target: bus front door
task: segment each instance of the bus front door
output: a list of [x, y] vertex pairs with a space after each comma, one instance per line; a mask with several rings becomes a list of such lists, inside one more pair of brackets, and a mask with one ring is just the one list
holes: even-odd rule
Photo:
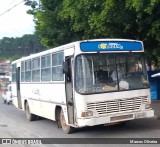
[[17, 67], [16, 72], [16, 80], [17, 94], [17, 98], [18, 108], [22, 109], [21, 95], [20, 88], [20, 67]]
[[74, 108], [73, 93], [73, 81], [72, 66], [73, 68], [72, 63], [72, 58], [70, 57], [66, 57], [65, 60], [67, 71], [65, 74], [65, 79], [66, 83], [65, 81], [66, 96], [67, 107], [68, 113], [68, 123], [70, 124], [74, 124]]

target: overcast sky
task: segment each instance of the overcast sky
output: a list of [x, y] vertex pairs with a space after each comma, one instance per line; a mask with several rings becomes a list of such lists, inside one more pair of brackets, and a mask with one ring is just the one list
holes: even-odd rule
[[[35, 30], [34, 27], [33, 16], [31, 15], [29, 15], [25, 12], [30, 8], [26, 6], [25, 7], [24, 2], [20, 3], [20, 2], [24, 0], [0, 0], [0, 39], [2, 39], [4, 37], [20, 37], [24, 35], [25, 34], [33, 34]], [[13, 9], [10, 10], [9, 9], [11, 8]], [[15, 6], [15, 7], [13, 8], [12, 7]], [[8, 9], [9, 11], [7, 11]], [[18, 4], [19, 3], [21, 4]]]

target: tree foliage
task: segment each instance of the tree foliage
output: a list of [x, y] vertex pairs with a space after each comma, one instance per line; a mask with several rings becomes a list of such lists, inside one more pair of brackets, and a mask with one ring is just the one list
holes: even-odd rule
[[136, 13], [136, 20], [135, 20], [138, 26], [138, 31], [141, 35], [140, 39], [144, 41], [145, 48], [147, 49], [148, 55], [150, 55], [155, 64], [159, 64], [159, 60], [160, 52], [159, 48], [160, 48], [160, 10], [160, 1], [158, 0], [131, 0], [133, 1], [127, 0], [126, 3], [127, 8], [132, 9], [134, 9]]
[[145, 47], [148, 53], [156, 63], [158, 59], [160, 44], [160, 8], [160, 0], [97, 0], [39, 0], [38, 2], [35, 0], [25, 0], [32, 8], [29, 13], [34, 15], [35, 20], [36, 24], [36, 29], [37, 33], [41, 36], [43, 44], [50, 47], [60, 45], [69, 42], [77, 40], [85, 39], [102, 38], [117, 38], [136, 39], [144, 41]]
[[[64, 0], [41, 0], [41, 2], [40, 6], [36, 6], [33, 8], [32, 6], [32, 10], [29, 10], [28, 13], [34, 15], [34, 20], [36, 24], [36, 30], [42, 40], [42, 43], [49, 47], [58, 46], [56, 45], [64, 44], [68, 42], [77, 40], [78, 39], [80, 34], [76, 34], [72, 31], [70, 31], [71, 29], [71, 25], [70, 21], [62, 19], [59, 15], [60, 10], [61, 12], [62, 6], [62, 1]], [[28, 4], [35, 2], [30, 0], [26, 2], [31, 2]]]
[[18, 58], [22, 57], [23, 56], [30, 55], [28, 54], [39, 52], [46, 49], [47, 48], [43, 46], [40, 42], [40, 38], [35, 34], [33, 35], [25, 35], [21, 37], [14, 38], [12, 37], [13, 38], [4, 37], [4, 38], [0, 40], [0, 59], [9, 58], [12, 60]]
[[63, 2], [64, 9], [61, 16], [66, 18], [70, 18], [72, 21], [72, 26], [74, 31], [84, 30], [85, 34], [83, 35], [84, 39], [93, 38], [102, 38], [106, 37], [113, 38], [131, 38], [135, 37], [136, 32], [135, 31], [130, 34], [129, 31], [134, 29], [131, 27], [135, 26], [135, 22], [131, 20], [133, 20], [135, 16], [135, 14], [132, 10], [128, 9], [121, 9], [125, 7], [125, 3], [123, 1], [119, 0], [107, 0], [109, 1], [103, 0], [80, 0], [82, 1], [76, 0], [75, 5], [71, 5], [72, 1], [73, 0], [64, 0], [64, 4]]

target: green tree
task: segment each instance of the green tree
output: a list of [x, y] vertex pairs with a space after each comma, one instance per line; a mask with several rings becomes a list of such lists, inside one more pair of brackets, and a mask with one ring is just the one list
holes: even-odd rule
[[[36, 24], [36, 29], [38, 33], [41, 37], [44, 44], [48, 46], [57, 45], [72, 41], [78, 39], [104, 38], [108, 37], [111, 38], [128, 38], [137, 39], [137, 25], [135, 21], [136, 17], [136, 12], [132, 9], [127, 9], [125, 1], [117, 0], [58, 0], [60, 1], [52, 0], [41, 0], [42, 6], [38, 10], [38, 5], [34, 7], [29, 13], [34, 15]], [[31, 6], [31, 1], [29, 3]]]
[[[42, 43], [48, 47], [53, 47], [62, 44], [69, 43], [70, 41], [74, 41], [78, 39], [79, 39], [79, 35], [74, 33], [75, 32], [71, 31], [71, 26], [70, 21], [62, 19], [59, 15], [60, 10], [61, 12], [62, 6], [62, 1], [64, 0], [41, 0], [41, 2], [42, 6], [38, 6], [40, 5], [34, 1], [27, 1], [27, 3], [26, 4], [31, 6], [33, 9], [27, 12], [30, 14], [34, 15], [34, 20], [36, 24], [36, 30], [40, 37], [41, 37]], [[32, 3], [36, 3], [35, 4], [33, 8]]]
[[138, 34], [140, 34], [140, 38], [138, 38], [144, 41], [145, 48], [147, 49], [147, 51], [148, 55], [152, 58], [153, 62], [158, 66], [159, 66], [160, 60], [160, 49], [159, 51], [160, 45], [160, 8], [160, 1], [158, 0], [126, 0], [126, 7], [130, 9], [134, 9], [136, 12], [136, 18], [135, 20], [137, 24], [138, 28]]
[[62, 18], [66, 19], [70, 19], [72, 24], [72, 28], [75, 32], [83, 30], [84, 34], [83, 38], [85, 39], [92, 38], [107, 38], [105, 37], [114, 38], [130, 38], [134, 39], [138, 37], [136, 36], [137, 32], [137, 27], [136, 23], [134, 20], [136, 17], [136, 12], [130, 9], [125, 8], [125, 1], [117, 0], [74, 0], [76, 1], [70, 0], [64, 0], [63, 3], [63, 10], [64, 11], [60, 12]]
[[47, 48], [43, 46], [40, 42], [40, 38], [35, 34], [33, 35], [25, 35], [21, 37], [12, 38], [4, 37], [4, 38], [0, 40], [0, 57], [1, 59], [5, 58], [9, 59], [14, 58], [20, 58], [21, 56], [25, 56], [30, 54], [33, 53], [39, 52], [44, 50]]

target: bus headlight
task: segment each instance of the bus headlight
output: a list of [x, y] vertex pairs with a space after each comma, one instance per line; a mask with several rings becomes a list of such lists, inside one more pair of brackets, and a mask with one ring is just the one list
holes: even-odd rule
[[87, 112], [83, 112], [81, 113], [81, 117], [92, 117], [93, 116], [93, 112], [91, 111], [85, 111]]
[[150, 109], [151, 107], [151, 105], [149, 104], [145, 104], [145, 109]]

